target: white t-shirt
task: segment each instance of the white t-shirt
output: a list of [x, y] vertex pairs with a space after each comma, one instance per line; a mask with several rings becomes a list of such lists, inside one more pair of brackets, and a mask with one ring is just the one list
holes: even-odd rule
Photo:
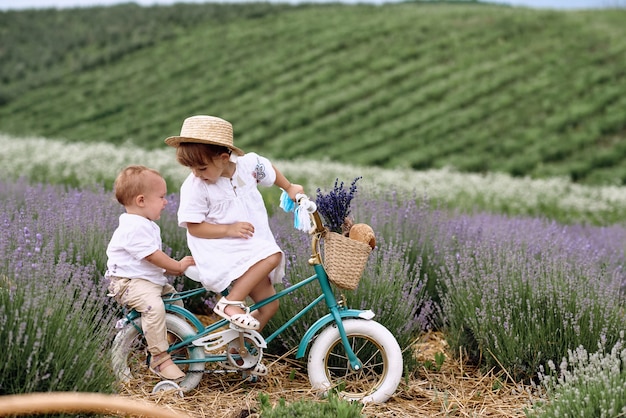
[[[276, 178], [276, 173], [269, 160], [254, 153], [248, 153], [236, 159], [236, 170], [231, 178], [220, 177], [216, 183], [210, 184], [190, 174], [181, 186], [178, 222], [181, 227], [186, 227], [187, 222], [195, 223], [230, 224], [237, 222], [249, 222], [256, 228], [252, 238], [230, 238], [208, 239], [195, 237], [187, 232], [187, 242], [199, 272], [199, 279], [204, 287], [214, 292], [222, 292], [235, 280], [244, 274], [251, 266], [275, 253], [282, 253], [270, 229], [267, 212], [257, 185], [272, 186]], [[285, 275], [285, 258], [283, 254], [281, 263], [270, 275], [271, 283], [279, 283]]]
[[145, 260], [145, 258], [158, 250], [162, 250], [162, 243], [159, 226], [154, 222], [142, 216], [124, 213], [119, 218], [119, 226], [114, 232], [106, 251], [108, 257], [106, 277], [141, 278], [159, 285], [168, 284], [167, 279], [164, 275], [165, 270]]

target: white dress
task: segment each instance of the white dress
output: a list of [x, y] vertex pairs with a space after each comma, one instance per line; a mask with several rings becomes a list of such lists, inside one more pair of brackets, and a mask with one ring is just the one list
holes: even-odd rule
[[254, 153], [248, 153], [236, 159], [236, 170], [231, 178], [220, 177], [215, 184], [208, 183], [190, 174], [181, 186], [178, 225], [186, 228], [187, 223], [231, 224], [237, 222], [249, 222], [254, 226], [255, 232], [251, 238], [230, 238], [208, 239], [195, 237], [187, 232], [187, 242], [199, 273], [198, 280], [209, 290], [218, 293], [228, 288], [232, 282], [243, 275], [251, 266], [277, 252], [283, 255], [280, 265], [270, 273], [271, 283], [280, 283], [285, 274], [285, 257], [276, 242], [270, 227], [265, 205], [257, 185], [272, 186], [276, 178], [276, 174], [269, 160]]

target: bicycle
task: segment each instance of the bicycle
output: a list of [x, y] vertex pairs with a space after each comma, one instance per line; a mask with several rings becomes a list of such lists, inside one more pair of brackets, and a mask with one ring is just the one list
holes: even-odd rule
[[[281, 325], [266, 339], [257, 331], [240, 328], [224, 319], [206, 326], [190, 311], [173, 303], [208, 291], [203, 288], [192, 289], [164, 298], [166, 309], [166, 324], [170, 341], [169, 353], [174, 361], [187, 375], [179, 384], [169, 381], [161, 381], [154, 390], [178, 389], [180, 394], [197, 387], [210, 363], [221, 372], [238, 372], [248, 374], [261, 359], [268, 344], [318, 304], [325, 303], [328, 311], [304, 332], [295, 355], [296, 359], [302, 359], [309, 348], [307, 371], [310, 384], [315, 391], [323, 396], [331, 389], [337, 390], [341, 398], [368, 403], [382, 403], [389, 399], [398, 387], [403, 371], [402, 352], [396, 339], [388, 329], [372, 319], [375, 314], [370, 310], [358, 310], [347, 307], [343, 296], [337, 299], [331, 284], [338, 285], [330, 279], [324, 266], [321, 247], [329, 232], [324, 226], [315, 204], [302, 194], [298, 198], [298, 206], [307, 211], [312, 222], [312, 255], [308, 262], [314, 268], [314, 274], [278, 292], [273, 296], [252, 305], [248, 308], [252, 311], [314, 283], [318, 283], [321, 293], [298, 313]], [[113, 365], [117, 378], [123, 382], [146, 374], [149, 360], [142, 335], [140, 314], [133, 309], [118, 321], [117, 327], [121, 328], [114, 338], [112, 351]]]

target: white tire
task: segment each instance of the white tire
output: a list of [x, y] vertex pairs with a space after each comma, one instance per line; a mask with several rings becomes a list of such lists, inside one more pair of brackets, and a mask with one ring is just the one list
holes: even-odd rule
[[397, 341], [390, 331], [382, 325], [374, 321], [361, 319], [345, 319], [343, 323], [348, 339], [353, 350], [362, 363], [362, 368], [358, 370], [352, 370], [342, 344], [340, 335], [336, 325], [329, 326], [323, 330], [315, 340], [311, 347], [308, 359], [308, 371], [309, 379], [313, 389], [324, 395], [331, 389], [336, 389], [342, 398], [367, 403], [383, 403], [393, 395], [401, 380], [403, 371], [402, 353]]

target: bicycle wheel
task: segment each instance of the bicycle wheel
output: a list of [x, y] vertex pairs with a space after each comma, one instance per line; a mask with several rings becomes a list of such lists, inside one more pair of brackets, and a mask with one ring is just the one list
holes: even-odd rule
[[403, 365], [401, 350], [394, 336], [382, 325], [374, 321], [359, 319], [347, 319], [342, 322], [352, 349], [360, 360], [363, 367], [359, 370], [351, 369], [349, 361], [342, 344], [338, 328], [334, 326], [327, 327], [319, 335], [311, 347], [308, 359], [308, 371], [309, 379], [313, 389], [325, 394], [332, 388], [337, 389], [340, 397], [349, 400], [355, 400], [364, 403], [381, 403], [386, 401], [396, 390], [402, 377]]
[[[129, 324], [117, 333], [112, 345], [112, 366], [119, 381], [128, 382], [134, 378], [153, 375], [149, 370], [147, 362], [147, 349], [144, 337], [133, 324]], [[178, 342], [187, 337], [195, 335], [195, 331], [186, 321], [179, 317], [171, 314], [166, 314], [166, 324], [168, 335], [168, 340], [170, 344]], [[184, 391], [195, 388], [201, 381], [205, 365], [203, 361], [198, 363], [184, 364], [178, 365], [187, 375], [179, 384]], [[204, 348], [190, 345], [169, 353], [173, 359], [195, 359], [199, 360], [204, 358]], [[142, 327], [140, 318], [135, 321], [138, 327]]]

